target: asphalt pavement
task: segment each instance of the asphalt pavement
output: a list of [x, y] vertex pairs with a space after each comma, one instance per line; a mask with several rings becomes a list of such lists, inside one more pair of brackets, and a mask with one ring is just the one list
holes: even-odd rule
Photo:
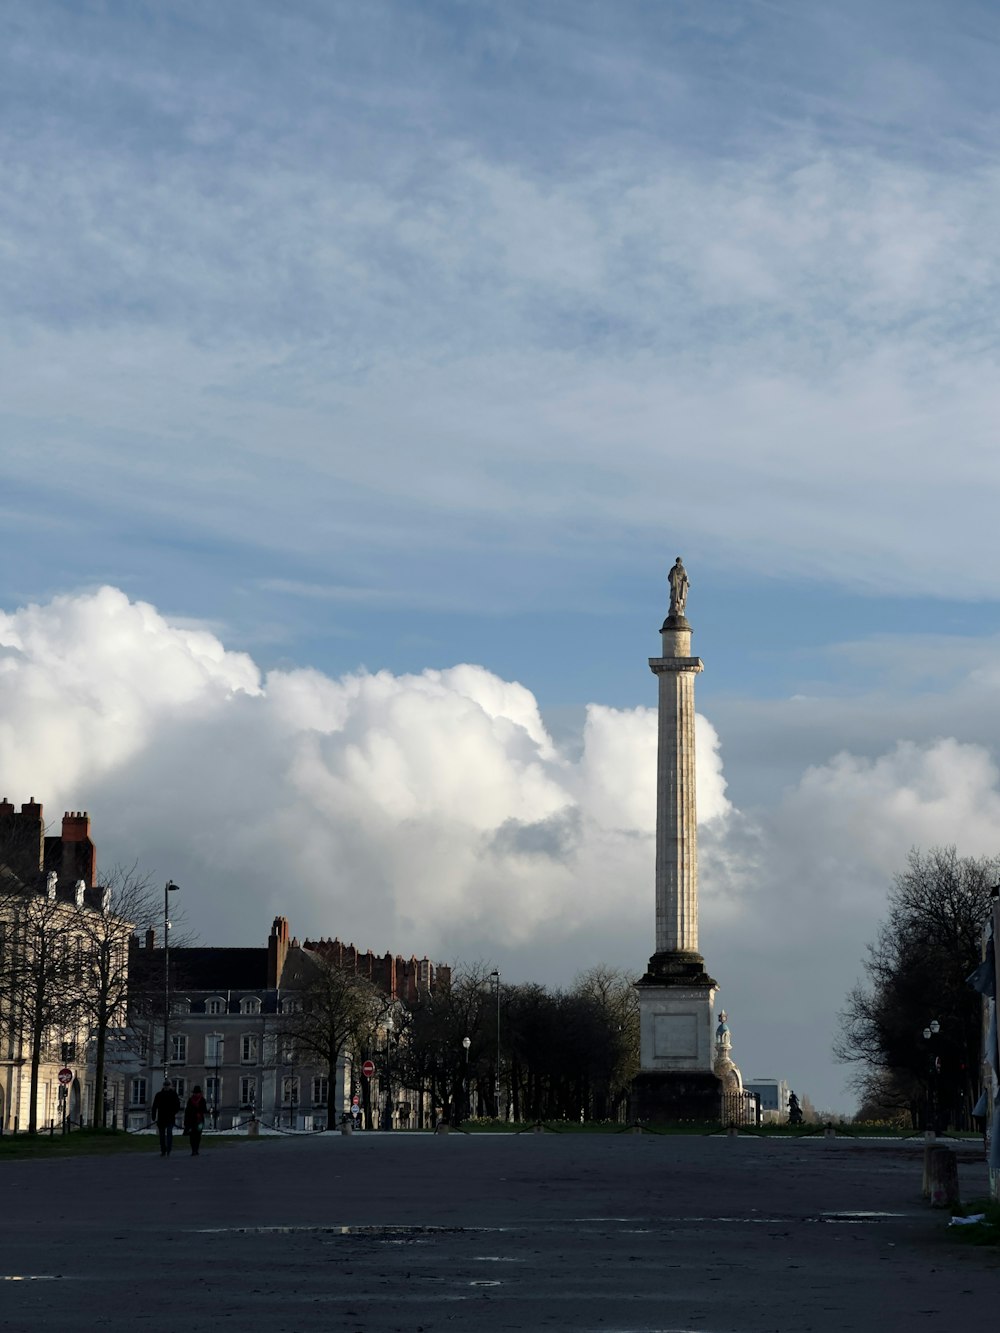
[[[6, 1162], [0, 1168], [0, 1329], [29, 1333], [67, 1328], [124, 1332], [231, 1327], [263, 1333], [439, 1333], [443, 1330], [573, 1330], [582, 1333], [765, 1333], [888, 1332], [897, 1328], [942, 1333], [994, 1323], [1000, 1283], [1000, 1255], [952, 1243], [946, 1217], [920, 1200], [922, 1142], [636, 1135], [421, 1135], [372, 1133], [259, 1140], [187, 1155], [183, 1139], [165, 1160], [150, 1141], [150, 1154]], [[985, 1194], [986, 1171], [974, 1144], [959, 1148], [964, 1197]]]

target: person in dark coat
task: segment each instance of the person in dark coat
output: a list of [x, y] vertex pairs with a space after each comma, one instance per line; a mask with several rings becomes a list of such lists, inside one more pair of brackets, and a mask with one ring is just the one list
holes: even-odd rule
[[185, 1107], [183, 1128], [185, 1134], [189, 1136], [192, 1155], [198, 1155], [206, 1116], [208, 1112], [207, 1102], [201, 1090], [200, 1086], [196, 1085]]
[[163, 1086], [154, 1098], [151, 1110], [151, 1117], [158, 1127], [161, 1152], [161, 1156], [167, 1156], [171, 1153], [173, 1132], [176, 1117], [180, 1110], [180, 1102], [171, 1080], [165, 1078]]

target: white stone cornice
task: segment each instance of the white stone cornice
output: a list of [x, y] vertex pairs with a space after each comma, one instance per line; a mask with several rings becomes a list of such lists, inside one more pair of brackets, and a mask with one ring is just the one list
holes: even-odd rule
[[699, 673], [705, 669], [702, 659], [695, 657], [685, 657], [683, 658], [649, 658], [648, 660], [651, 671], [655, 674], [660, 674], [666, 672], [686, 672]]

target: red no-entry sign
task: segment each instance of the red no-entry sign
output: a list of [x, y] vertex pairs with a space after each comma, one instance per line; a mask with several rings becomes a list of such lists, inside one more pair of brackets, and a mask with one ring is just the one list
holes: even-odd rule
[[362, 1066], [362, 1072], [365, 1077], [370, 1079], [374, 1076], [376, 1069], [374, 1062], [371, 1060], [365, 1060]]
[[60, 1085], [66, 1086], [72, 1083], [74, 1075], [72, 1070], [67, 1067], [63, 1067], [58, 1072], [57, 1078]]

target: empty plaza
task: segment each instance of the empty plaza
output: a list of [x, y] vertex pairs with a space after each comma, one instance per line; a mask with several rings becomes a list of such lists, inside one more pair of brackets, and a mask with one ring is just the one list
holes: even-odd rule
[[[0, 1328], [25, 1331], [66, 1326], [114, 1330], [229, 1326], [285, 1333], [312, 1330], [550, 1329], [620, 1331], [701, 1330], [705, 1333], [880, 1329], [886, 1325], [948, 1330], [980, 1319], [997, 1281], [997, 1254], [951, 1243], [946, 1218], [920, 1200], [922, 1141], [528, 1132], [520, 1135], [319, 1134], [214, 1145], [193, 1160], [180, 1139], [171, 1158], [161, 1159], [151, 1138], [150, 1153], [5, 1162]], [[985, 1170], [972, 1143], [958, 1147], [964, 1197], [985, 1193]]]

